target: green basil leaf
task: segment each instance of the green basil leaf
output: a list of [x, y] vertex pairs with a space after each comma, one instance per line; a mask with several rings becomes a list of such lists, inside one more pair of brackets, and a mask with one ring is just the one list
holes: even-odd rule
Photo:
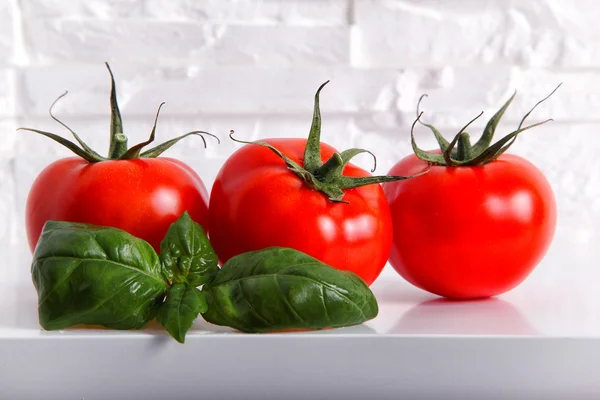
[[209, 309], [203, 315], [206, 320], [214, 324], [229, 326], [245, 332], [263, 332], [286, 329], [317, 329], [355, 325], [374, 318], [378, 312], [378, 307], [375, 297], [363, 280], [354, 273], [335, 269], [301, 252], [289, 248], [272, 247], [267, 249], [238, 255], [225, 263], [215, 279], [203, 287]]
[[32, 266], [32, 279], [38, 294], [39, 320], [41, 326], [47, 330], [61, 329], [78, 324], [102, 325], [106, 327], [118, 329], [139, 329], [153, 319], [168, 287], [162, 275], [158, 256], [148, 243], [121, 230], [76, 223], [49, 221], [45, 225], [35, 251]]
[[179, 283], [175, 283], [170, 288], [166, 300], [158, 311], [157, 320], [169, 333], [175, 339], [180, 343], [184, 343], [186, 333], [192, 325], [198, 314], [207, 311], [207, 304], [204, 294], [197, 288]]
[[166, 235], [161, 244], [160, 258], [163, 268], [163, 274], [172, 283], [184, 283], [193, 286], [199, 286], [213, 279], [219, 271], [218, 264], [218, 258], [212, 247], [202, 226], [194, 222], [186, 211], [177, 221], [170, 226]]

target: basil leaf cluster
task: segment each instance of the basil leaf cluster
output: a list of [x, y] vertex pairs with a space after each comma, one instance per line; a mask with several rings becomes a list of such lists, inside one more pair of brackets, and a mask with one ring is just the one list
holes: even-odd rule
[[140, 329], [155, 318], [173, 338], [183, 344], [187, 332], [200, 313], [207, 322], [231, 327], [246, 332], [264, 332], [291, 329], [323, 329], [360, 324], [375, 317], [378, 312], [377, 301], [365, 282], [351, 272], [337, 270], [297, 250], [274, 247], [235, 256], [218, 269], [218, 259], [203, 228], [192, 220], [187, 211], [171, 226], [162, 242], [160, 257], [148, 243], [120, 229], [71, 222], [51, 221], [46, 223], [35, 251], [32, 264], [32, 279], [38, 294], [39, 323], [45, 330], [57, 330], [80, 324], [99, 325], [115, 329]]

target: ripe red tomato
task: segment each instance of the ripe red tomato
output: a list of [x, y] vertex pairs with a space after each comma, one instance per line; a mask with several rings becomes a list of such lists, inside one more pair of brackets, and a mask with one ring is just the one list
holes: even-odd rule
[[79, 145], [52, 133], [29, 128], [20, 129], [35, 132], [54, 140], [80, 156], [62, 159], [50, 164], [36, 179], [29, 193], [26, 209], [26, 226], [30, 249], [34, 250], [44, 224], [49, 220], [60, 220], [120, 228], [150, 243], [156, 251], [160, 251], [160, 243], [171, 223], [175, 222], [186, 210], [198, 224], [206, 226], [208, 221], [207, 191], [197, 174], [188, 166], [180, 161], [168, 158], [156, 158], [180, 140], [192, 134], [208, 134], [201, 131], [194, 131], [171, 140], [143, 152], [142, 149], [154, 140], [156, 125], [161, 105], [157, 113], [150, 137], [147, 141], [128, 148], [117, 100], [114, 77], [107, 63], [111, 79], [111, 115], [109, 156], [105, 158], [87, 146], [75, 132], [56, 118], [52, 113], [53, 104], [50, 109], [50, 116], [71, 132]]
[[[542, 173], [528, 161], [515, 155], [505, 154], [495, 161], [481, 166], [453, 167], [433, 166], [429, 173], [415, 179], [383, 184], [391, 209], [394, 231], [390, 262], [397, 272], [414, 285], [438, 295], [456, 299], [494, 296], [510, 290], [526, 278], [543, 257], [551, 242], [556, 226], [556, 205], [550, 185]], [[427, 163], [412, 155], [402, 160], [390, 170], [390, 174], [409, 174], [423, 170]]]
[[175, 222], [180, 215], [187, 211], [194, 220], [204, 226], [208, 224], [208, 193], [200, 178], [189, 166], [177, 160], [168, 158], [154, 158], [97, 162], [91, 163], [79, 157], [71, 157], [58, 160], [47, 167], [35, 180], [28, 197], [26, 209], [26, 225], [29, 244], [33, 251], [45, 222], [49, 220], [58, 220], [88, 223], [103, 226], [117, 227], [147, 241], [159, 252], [160, 243], [171, 223]]
[[321, 117], [319, 107], [319, 93], [327, 82], [316, 91], [312, 126], [308, 140], [291, 138], [267, 140], [246, 145], [231, 156], [222, 167], [213, 186], [209, 206], [209, 233], [212, 244], [222, 263], [241, 253], [273, 246], [290, 247], [306, 253], [336, 268], [354, 272], [370, 285], [381, 272], [389, 256], [392, 232], [391, 219], [386, 199], [379, 183], [405, 179], [406, 177], [373, 176], [348, 162], [351, 158], [367, 150], [351, 149], [338, 153], [330, 146], [320, 143]]
[[533, 109], [525, 115], [518, 129], [491, 145], [496, 126], [515, 96], [514, 94], [489, 121], [482, 136], [475, 145], [471, 145], [469, 136], [465, 131], [470, 122], [448, 143], [432, 125], [424, 124], [432, 130], [440, 146], [440, 151], [426, 152], [418, 148], [412, 135], [414, 154], [403, 159], [390, 170], [390, 174], [409, 174], [420, 171], [428, 164], [433, 164], [429, 173], [412, 180], [383, 184], [392, 215], [394, 234], [390, 262], [397, 272], [412, 284], [435, 294], [455, 299], [467, 299], [494, 296], [510, 290], [526, 278], [543, 257], [552, 242], [556, 224], [556, 204], [550, 185], [542, 173], [533, 165], [523, 158], [505, 153], [520, 133], [548, 121], [524, 127], [522, 125]]
[[[209, 207], [209, 231], [211, 242], [222, 263], [235, 255], [272, 246], [290, 247], [304, 252], [336, 268], [351, 271], [359, 275], [367, 284], [371, 284], [380, 273], [388, 259], [392, 240], [392, 227], [389, 209], [381, 186], [377, 184], [345, 190], [343, 200], [349, 203], [332, 202], [322, 193], [307, 186], [303, 180], [287, 168], [283, 160], [267, 148], [255, 145], [246, 145], [233, 154], [225, 163], [217, 176], [211, 192]], [[266, 139], [266, 141], [301, 166], [307, 139]], [[343, 172], [344, 176], [357, 177], [370, 176], [367, 172], [351, 164], [347, 164]], [[321, 158], [324, 163], [337, 151], [327, 144], [321, 144]]]

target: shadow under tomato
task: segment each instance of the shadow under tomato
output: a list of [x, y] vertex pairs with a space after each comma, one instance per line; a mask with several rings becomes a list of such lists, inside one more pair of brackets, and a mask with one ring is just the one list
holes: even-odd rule
[[496, 298], [489, 298], [478, 300], [460, 301], [444, 299], [436, 299], [423, 302], [406, 311], [389, 333], [403, 334], [476, 335], [534, 335], [538, 332], [517, 308], [507, 301]]
[[390, 279], [388, 280], [381, 280], [377, 281], [371, 286], [371, 290], [375, 293], [379, 303], [412, 304], [419, 303], [434, 299], [438, 299], [439, 297], [433, 294], [429, 293], [414, 286], [405, 281], [397, 279]]

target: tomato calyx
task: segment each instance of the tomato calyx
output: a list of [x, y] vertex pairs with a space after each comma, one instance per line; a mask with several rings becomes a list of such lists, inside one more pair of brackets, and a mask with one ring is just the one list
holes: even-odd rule
[[366, 153], [370, 154], [374, 160], [374, 166], [371, 172], [376, 170], [376, 156], [368, 150], [357, 148], [348, 149], [340, 153], [335, 153], [323, 164], [321, 157], [320, 143], [321, 127], [321, 118], [319, 102], [319, 96], [322, 89], [330, 81], [326, 81], [318, 89], [315, 95], [313, 116], [313, 120], [304, 153], [303, 167], [286, 156], [279, 150], [266, 142], [260, 141], [247, 142], [233, 137], [234, 131], [230, 131], [230, 138], [237, 142], [267, 147], [283, 160], [289, 170], [298, 176], [310, 187], [325, 194], [331, 202], [349, 203], [343, 200], [344, 190], [369, 185], [408, 179], [427, 173], [430, 169], [411, 176], [383, 176], [349, 177], [342, 174], [345, 167], [352, 158], [359, 154]]
[[[522, 132], [554, 120], [550, 119], [523, 127], [524, 122], [537, 107], [555, 93], [562, 84], [561, 83], [549, 94], [534, 105], [521, 120], [516, 130], [503, 137], [495, 143], [491, 144], [497, 126], [505, 112], [516, 96], [516, 91], [492, 117], [485, 126], [482, 136], [475, 144], [471, 145], [470, 137], [466, 130], [470, 125], [482, 115], [483, 111], [464, 126], [449, 143], [434, 126], [420, 121], [423, 113], [419, 111], [420, 103], [426, 95], [422, 95], [418, 102], [417, 109], [417, 117], [411, 128], [411, 142], [414, 153], [420, 159], [436, 165], [456, 167], [482, 165], [489, 163], [495, 160], [512, 146], [518, 135]], [[428, 152], [420, 149], [416, 143], [413, 130], [418, 122], [432, 130], [442, 154]]]
[[109, 152], [108, 157], [104, 157], [92, 149], [81, 139], [79, 135], [63, 122], [56, 118], [52, 111], [57, 102], [67, 95], [68, 91], [59, 96], [51, 105], [49, 111], [50, 117], [68, 130], [73, 136], [80, 146], [71, 141], [53, 133], [31, 128], [20, 128], [16, 129], [34, 132], [47, 137], [55, 141], [64, 146], [80, 157], [91, 163], [112, 160], [130, 160], [140, 158], [156, 158], [175, 144], [181, 140], [191, 135], [197, 135], [202, 139], [205, 149], [208, 145], [203, 135], [208, 135], [215, 138], [219, 144], [220, 140], [213, 134], [203, 131], [192, 131], [163, 143], [156, 146], [148, 150], [142, 152], [143, 148], [154, 141], [157, 122], [161, 108], [165, 103], [160, 104], [155, 118], [154, 123], [149, 139], [128, 149], [127, 141], [127, 137], [123, 132], [123, 125], [116, 95], [116, 86], [114, 77], [109, 65], [105, 63], [110, 75], [111, 81], [111, 92], [110, 96], [111, 114], [110, 139]]

